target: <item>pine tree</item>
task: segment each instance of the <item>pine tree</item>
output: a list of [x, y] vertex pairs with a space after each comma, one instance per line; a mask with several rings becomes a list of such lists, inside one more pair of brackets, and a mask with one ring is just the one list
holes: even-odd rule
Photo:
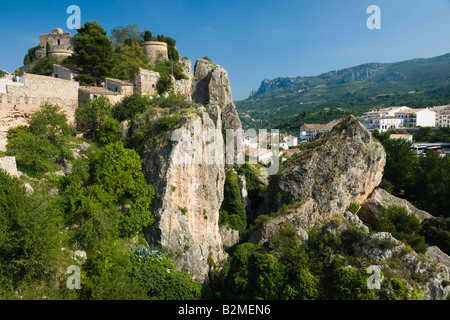
[[100, 85], [100, 80], [109, 74], [109, 70], [113, 67], [113, 51], [111, 42], [106, 35], [106, 33], [102, 27], [96, 22], [86, 22], [82, 28], [78, 29], [78, 33], [74, 38], [74, 48], [76, 53], [73, 57], [75, 64], [83, 70], [85, 74], [91, 75], [94, 79], [95, 85]]

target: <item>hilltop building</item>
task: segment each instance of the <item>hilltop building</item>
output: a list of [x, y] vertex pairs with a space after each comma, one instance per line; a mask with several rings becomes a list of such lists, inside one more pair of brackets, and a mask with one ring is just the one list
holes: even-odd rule
[[58, 60], [62, 60], [67, 57], [72, 55], [74, 52], [74, 37], [68, 32], [64, 33], [61, 28], [57, 28], [52, 30], [51, 34], [44, 34], [40, 35], [39, 40], [39, 47], [36, 51], [36, 58], [41, 58], [47, 56], [47, 43], [50, 45], [49, 57], [53, 57]]

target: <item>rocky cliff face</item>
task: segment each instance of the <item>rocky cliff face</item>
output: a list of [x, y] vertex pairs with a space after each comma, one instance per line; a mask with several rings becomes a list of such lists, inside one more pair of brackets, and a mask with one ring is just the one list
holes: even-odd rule
[[[144, 173], [148, 182], [153, 184], [160, 197], [157, 202], [154, 215], [156, 220], [150, 229], [146, 231], [147, 239], [150, 245], [166, 248], [174, 253], [178, 268], [187, 272], [196, 280], [202, 281], [206, 279], [211, 264], [218, 264], [221, 259], [225, 258], [222, 247], [222, 241], [219, 231], [218, 221], [219, 217], [219, 209], [223, 200], [223, 188], [225, 176], [224, 167], [223, 142], [220, 121], [217, 126], [204, 109], [199, 115], [189, 115], [181, 120], [182, 126], [171, 133], [171, 141], [167, 141], [163, 146], [157, 147], [144, 157], [143, 162]], [[215, 136], [206, 132], [219, 132]], [[217, 111], [220, 117], [220, 110], [216, 105]]]
[[167, 135], [166, 141], [146, 154], [143, 159], [143, 168], [147, 181], [153, 185], [160, 196], [154, 209], [155, 222], [145, 233], [150, 245], [167, 249], [173, 253], [179, 269], [186, 271], [196, 280], [203, 281], [207, 278], [210, 267], [219, 264], [226, 256], [223, 250], [224, 240], [227, 247], [233, 245], [238, 237], [237, 233], [218, 227], [219, 211], [224, 197], [225, 165], [225, 147], [222, 134], [222, 128], [240, 129], [241, 125], [233, 103], [228, 75], [224, 68], [202, 59], [197, 61], [194, 75], [190, 69], [190, 61], [185, 61], [187, 80], [175, 82], [175, 91], [190, 97], [191, 92], [193, 102], [207, 106], [199, 109], [197, 113], [189, 113], [182, 118], [177, 129]]
[[184, 74], [186, 75], [187, 79], [183, 79], [175, 81], [174, 84], [174, 92], [178, 94], [184, 95], [188, 100], [190, 100], [192, 95], [192, 89], [194, 76], [192, 70], [192, 64], [190, 60], [186, 58], [181, 59], [182, 65], [182, 69]]

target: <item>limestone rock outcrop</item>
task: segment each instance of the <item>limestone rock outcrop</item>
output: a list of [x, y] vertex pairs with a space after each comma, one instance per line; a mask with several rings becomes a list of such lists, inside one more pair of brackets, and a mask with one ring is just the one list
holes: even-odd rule
[[[173, 131], [171, 135], [163, 145], [155, 148], [143, 157], [143, 170], [148, 182], [152, 184], [160, 197], [157, 201], [154, 214], [156, 222], [146, 232], [146, 237], [151, 246], [162, 247], [173, 252], [178, 268], [188, 272], [194, 280], [202, 281], [206, 279], [212, 263], [217, 264], [226, 257], [223, 251], [223, 246], [218, 224], [220, 207], [224, 197], [223, 190], [225, 176], [223, 146], [223, 138], [221, 134], [221, 123], [215, 124], [206, 110], [200, 111], [200, 115], [194, 114], [186, 115], [181, 121], [181, 127]], [[216, 106], [216, 111], [220, 118], [220, 109]], [[208, 132], [217, 134], [204, 134]]]
[[287, 204], [295, 200], [300, 199], [305, 203], [310, 199], [315, 202], [320, 215], [325, 217], [344, 211], [353, 201], [361, 205], [381, 181], [386, 160], [386, 155], [382, 146], [373, 140], [369, 131], [355, 118], [350, 117], [337, 124], [327, 136], [321, 140], [315, 142], [318, 146], [303, 151], [285, 162], [277, 174], [271, 177], [265, 201], [260, 209], [260, 213], [276, 212], [283, 204]]
[[194, 75], [192, 71], [192, 63], [189, 59], [185, 58], [181, 59], [182, 65], [182, 69], [184, 74], [186, 75], [187, 79], [176, 80], [174, 83], [174, 87], [173, 88], [175, 93], [183, 95], [189, 100], [191, 99], [192, 93], [192, 89], [194, 77]]
[[205, 59], [197, 59], [194, 69], [194, 75], [192, 95], [193, 102], [205, 105], [220, 105], [223, 117], [222, 118], [222, 127], [225, 129], [241, 129], [241, 123], [234, 104], [232, 96], [230, 83], [227, 71], [223, 67]]
[[373, 226], [375, 225], [377, 216], [382, 212], [383, 207], [388, 207], [392, 205], [398, 206], [405, 207], [409, 213], [413, 213], [421, 220], [432, 218], [432, 215], [426, 212], [415, 207], [408, 201], [394, 196], [382, 189], [376, 188], [370, 195], [366, 200], [361, 207], [358, 212], [358, 216], [365, 222]]

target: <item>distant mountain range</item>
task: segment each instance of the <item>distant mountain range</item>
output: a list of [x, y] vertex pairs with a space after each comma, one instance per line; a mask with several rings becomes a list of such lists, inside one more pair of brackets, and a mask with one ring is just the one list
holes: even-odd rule
[[[308, 113], [321, 112], [323, 117], [325, 111], [331, 112], [331, 117], [336, 113], [361, 113], [371, 108], [400, 103], [420, 106], [443, 102], [450, 103], [450, 77], [450, 53], [433, 58], [415, 59], [392, 63], [369, 63], [336, 71], [332, 71], [316, 76], [288, 78], [279, 77], [271, 80], [265, 79], [257, 90], [253, 90], [248, 99], [236, 102], [236, 106], [245, 127], [263, 127], [269, 128], [275, 125], [282, 129], [285, 122], [293, 122], [294, 128], [302, 124], [301, 121], [293, 121], [292, 117], [302, 118], [302, 114], [307, 113], [303, 118], [308, 118]], [[329, 117], [324, 116], [322, 121], [327, 121]]]

